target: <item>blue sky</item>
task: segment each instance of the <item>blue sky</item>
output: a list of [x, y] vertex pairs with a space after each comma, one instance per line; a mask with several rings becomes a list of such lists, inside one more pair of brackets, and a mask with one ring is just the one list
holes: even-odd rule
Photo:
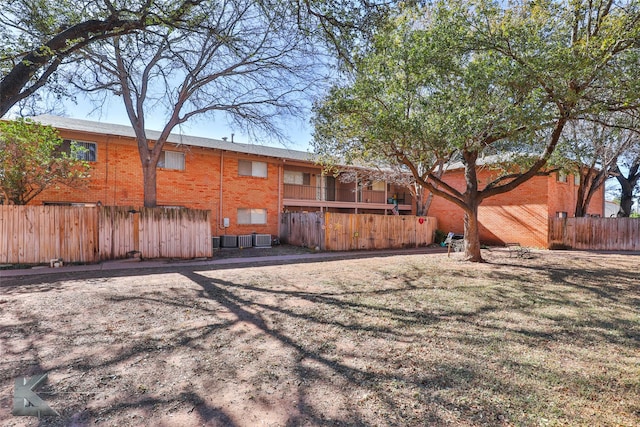
[[[312, 128], [309, 123], [309, 117], [302, 120], [290, 119], [286, 125], [286, 129], [282, 129], [287, 135], [289, 142], [282, 143], [274, 138], [268, 138], [257, 140], [237, 129], [230, 127], [223, 116], [203, 115], [192, 119], [178, 128], [174, 129], [174, 133], [181, 133], [187, 135], [218, 139], [225, 137], [231, 139], [231, 134], [234, 133], [234, 141], [239, 143], [258, 144], [304, 151], [311, 151], [310, 145]], [[73, 118], [125, 125], [130, 125], [130, 121], [120, 98], [113, 97], [109, 99], [99, 108], [90, 100], [79, 94], [75, 103], [71, 100], [63, 102], [64, 116]], [[146, 122], [146, 128], [150, 130], [161, 130], [165, 125], [162, 114], [154, 115], [149, 113]]]

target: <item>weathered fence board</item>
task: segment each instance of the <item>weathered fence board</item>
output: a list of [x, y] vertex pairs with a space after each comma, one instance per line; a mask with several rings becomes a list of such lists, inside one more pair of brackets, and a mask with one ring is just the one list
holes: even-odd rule
[[433, 238], [436, 227], [436, 219], [431, 217], [421, 217], [365, 214], [319, 213], [296, 213], [283, 213], [280, 239], [284, 242], [295, 245], [319, 248], [332, 251], [381, 249], [425, 246], [433, 242]]
[[60, 258], [67, 261], [80, 262], [96, 262], [97, 249], [94, 233], [97, 221], [96, 208], [56, 206], [0, 206], [0, 228], [2, 235], [0, 239], [0, 263], [23, 264], [48, 263], [51, 259]]
[[98, 222], [99, 260], [104, 260], [124, 258], [131, 252], [136, 250], [136, 246], [134, 240], [134, 223], [135, 215], [130, 212], [134, 209], [130, 207], [123, 207], [108, 206], [102, 207], [98, 210]]
[[13, 264], [33, 264], [46, 263], [55, 258], [61, 258], [66, 262], [90, 263], [103, 260], [123, 258], [136, 251], [146, 258], [157, 258], [161, 257], [182, 258], [211, 257], [210, 211], [180, 209], [144, 208], [137, 210], [127, 207], [80, 207], [58, 206], [0, 206], [0, 263]]
[[563, 248], [587, 250], [640, 251], [640, 218], [606, 218], [586, 217], [584, 218], [551, 218], [549, 222], [549, 245], [550, 249]]
[[281, 215], [281, 221], [280, 238], [283, 243], [287, 243], [291, 245], [325, 249], [324, 236], [324, 214], [313, 212], [308, 213], [292, 212]]
[[154, 209], [142, 208], [139, 213], [139, 231], [140, 251], [144, 257], [153, 258], [179, 258], [210, 257], [212, 248], [211, 243], [210, 211], [179, 209]]

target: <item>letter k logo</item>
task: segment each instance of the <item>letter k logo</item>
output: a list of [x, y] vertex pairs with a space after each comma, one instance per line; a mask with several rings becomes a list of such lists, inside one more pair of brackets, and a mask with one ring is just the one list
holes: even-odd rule
[[14, 398], [14, 402], [12, 414], [18, 416], [35, 416], [39, 417], [43, 415], [55, 415], [59, 416], [58, 412], [50, 408], [33, 390], [48, 378], [46, 373], [45, 373], [38, 376], [34, 376], [30, 378], [22, 377], [15, 380]]

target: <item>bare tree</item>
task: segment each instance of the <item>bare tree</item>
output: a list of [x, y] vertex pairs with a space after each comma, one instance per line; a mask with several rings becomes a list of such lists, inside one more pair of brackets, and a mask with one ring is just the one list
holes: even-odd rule
[[617, 167], [618, 159], [631, 148], [638, 138], [638, 134], [634, 130], [636, 124], [632, 115], [626, 114], [615, 114], [608, 117], [591, 117], [581, 120], [571, 122], [567, 127], [558, 154], [563, 158], [558, 160], [565, 164], [564, 168], [580, 177], [574, 214], [578, 217], [585, 216], [589, 205], [594, 195], [614, 173]]
[[[277, 136], [281, 134], [276, 122], [284, 115], [298, 114], [302, 93], [311, 89], [315, 61], [319, 55], [297, 27], [297, 17], [283, 2], [261, 3], [250, 0], [226, 0], [221, 1], [205, 1], [186, 16], [186, 24], [179, 28], [164, 28], [116, 37], [109, 43], [102, 43], [85, 50], [85, 58], [90, 64], [74, 82], [80, 89], [96, 93], [113, 93], [122, 97], [129, 118], [135, 131], [144, 177], [144, 204], [148, 207], [156, 206], [156, 169], [164, 144], [175, 127], [198, 115], [220, 111], [238, 125]], [[145, 118], [152, 113], [166, 115], [166, 123], [157, 141], [148, 141], [145, 130]]]
[[[203, 0], [184, 0], [176, 2], [153, 2], [142, 0], [123, 2], [109, 0], [93, 1], [46, 1], [36, 2], [25, 0], [16, 0], [0, 6], [0, 35], [3, 39], [3, 46], [0, 50], [0, 117], [4, 116], [14, 105], [32, 96], [46, 85], [51, 83], [51, 79], [63, 64], [77, 61], [79, 50], [101, 40], [142, 30], [150, 26], [165, 25], [171, 26], [180, 22], [185, 13]], [[59, 86], [51, 90], [64, 90]]]

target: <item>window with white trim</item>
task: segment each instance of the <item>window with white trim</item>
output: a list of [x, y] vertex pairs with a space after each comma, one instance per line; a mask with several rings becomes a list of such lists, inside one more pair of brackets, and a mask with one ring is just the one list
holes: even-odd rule
[[265, 209], [237, 208], [237, 223], [241, 225], [244, 224], [267, 224], [267, 210]]
[[261, 162], [242, 160], [238, 160], [238, 174], [241, 176], [246, 176], [266, 178], [267, 176], [267, 162]]
[[159, 168], [177, 170], [185, 170], [185, 156], [183, 152], [167, 151], [162, 151], [157, 166]]
[[574, 184], [577, 186], [581, 185], [580, 184], [580, 176], [579, 174], [575, 174], [574, 177]]
[[[69, 155], [78, 160], [93, 162], [97, 162], [97, 144], [94, 142], [78, 141], [65, 139], [60, 147], [60, 151], [65, 153]], [[75, 146], [76, 148], [72, 150], [72, 146]]]

